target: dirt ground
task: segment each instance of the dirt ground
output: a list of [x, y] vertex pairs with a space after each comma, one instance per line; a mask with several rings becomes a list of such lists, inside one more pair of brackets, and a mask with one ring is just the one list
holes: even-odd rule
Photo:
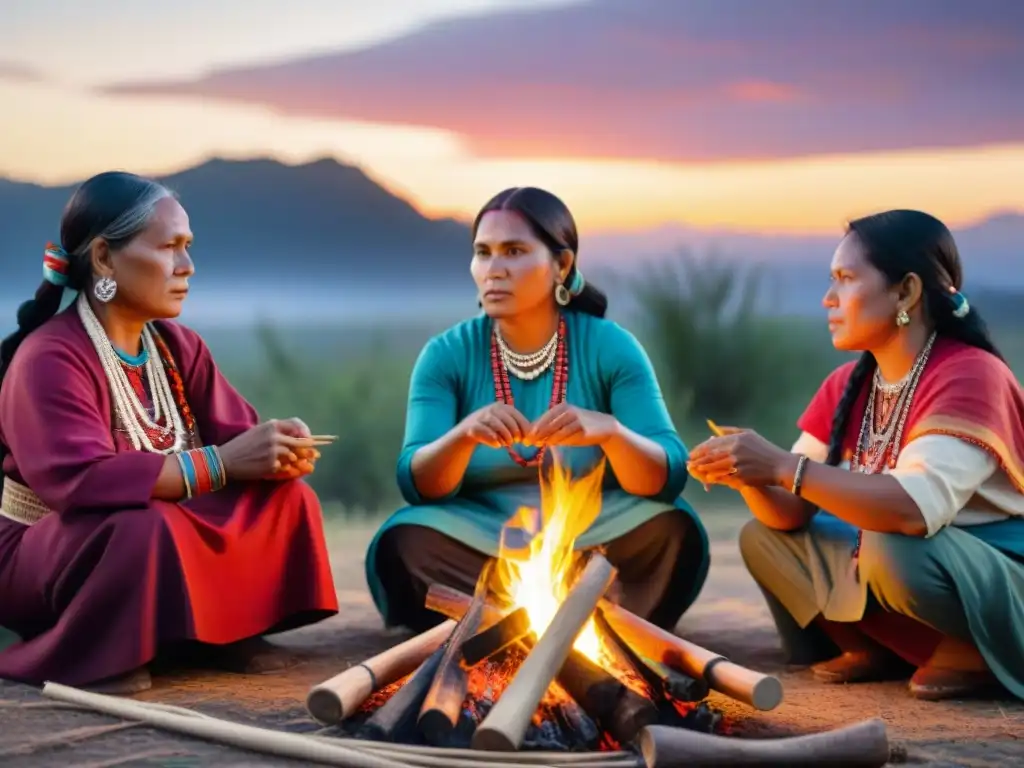
[[[825, 730], [876, 716], [888, 723], [891, 740], [905, 744], [910, 764], [936, 766], [1024, 765], [1024, 705], [1014, 701], [928, 703], [911, 700], [900, 683], [838, 686], [817, 685], [806, 671], [786, 669], [761, 596], [742, 566], [734, 541], [739, 517], [725, 513], [710, 525], [714, 540], [711, 576], [699, 600], [678, 628], [681, 634], [746, 666], [779, 675], [785, 690], [784, 703], [772, 713], [758, 713], [714, 694], [712, 703], [733, 719], [736, 736], [780, 735]], [[364, 585], [362, 555], [373, 531], [365, 527], [338, 526], [330, 531], [337, 590], [343, 607], [339, 616], [312, 627], [277, 636], [274, 641], [302, 657], [303, 664], [283, 674], [252, 677], [207, 673], [156, 678], [154, 688], [137, 698], [195, 708], [220, 717], [287, 730], [306, 731], [314, 728], [303, 707], [308, 687], [395, 643], [403, 634], [384, 631]], [[0, 764], [6, 768], [61, 766], [104, 768], [116, 766], [277, 766], [289, 762], [219, 746], [88, 713], [51, 707], [33, 688], [0, 682]]]

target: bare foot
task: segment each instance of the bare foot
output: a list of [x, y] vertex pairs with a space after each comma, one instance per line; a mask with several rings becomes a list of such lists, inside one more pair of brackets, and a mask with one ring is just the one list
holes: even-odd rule
[[152, 680], [149, 670], [144, 666], [127, 673], [102, 680], [84, 687], [82, 689], [90, 692], [111, 695], [128, 696], [148, 690], [152, 687]]

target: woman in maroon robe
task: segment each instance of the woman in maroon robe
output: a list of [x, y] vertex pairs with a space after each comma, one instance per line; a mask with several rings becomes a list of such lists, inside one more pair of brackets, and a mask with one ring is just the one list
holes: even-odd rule
[[[188, 647], [202, 659], [236, 671], [265, 671], [276, 663], [261, 635], [317, 621], [338, 611], [317, 498], [301, 478], [313, 470], [317, 454], [307, 428], [298, 419], [259, 423], [256, 412], [220, 373], [199, 335], [169, 320], [179, 315], [194, 268], [188, 253], [192, 238], [186, 213], [171, 193], [155, 182], [124, 173], [104, 173], [85, 182], [68, 203], [61, 224], [61, 245], [46, 248], [43, 286], [18, 311], [18, 330], [0, 345], [0, 445], [4, 482], [0, 514], [0, 624], [16, 632], [21, 640], [0, 653], [0, 677], [38, 684], [48, 680], [116, 692], [135, 692], [151, 685], [147, 665], [166, 649]], [[73, 305], [58, 313], [65, 288], [79, 292]]]

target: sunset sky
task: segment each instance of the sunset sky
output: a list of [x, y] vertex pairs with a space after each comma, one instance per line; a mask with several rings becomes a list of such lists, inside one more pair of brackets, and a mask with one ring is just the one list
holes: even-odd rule
[[833, 232], [850, 216], [892, 206], [924, 208], [959, 226], [1007, 210], [1024, 211], [1024, 3], [1014, 0], [370, 0], [177, 0], [35, 1], [5, 4], [0, 32], [0, 176], [46, 183], [67, 183], [113, 166], [150, 174], [174, 171], [212, 157], [272, 156], [293, 163], [328, 155], [363, 166], [371, 176], [431, 214], [471, 215], [495, 191], [511, 185], [543, 185], [563, 197], [589, 231], [631, 231], [672, 224], [769, 232]]

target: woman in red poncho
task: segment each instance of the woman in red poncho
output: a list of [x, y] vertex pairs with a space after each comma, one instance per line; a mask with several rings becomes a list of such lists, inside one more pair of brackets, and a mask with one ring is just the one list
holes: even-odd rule
[[693, 449], [690, 470], [698, 479], [737, 488], [755, 517], [743, 528], [739, 544], [747, 568], [765, 593], [784, 644], [795, 661], [814, 661], [814, 675], [825, 682], [856, 682], [910, 675], [910, 693], [928, 700], [1005, 690], [1024, 699], [1024, 405], [1019, 384], [995, 347], [979, 315], [961, 293], [962, 270], [953, 235], [939, 220], [921, 212], [898, 210], [854, 220], [831, 261], [832, 283], [824, 299], [834, 346], [862, 353], [859, 360], [842, 366], [827, 378], [799, 421], [802, 432], [790, 452], [748, 430], [732, 430]]
[[[298, 420], [258, 423], [256, 411], [224, 379], [199, 335], [169, 320], [179, 315], [193, 271], [189, 219], [175, 197], [160, 184], [126, 173], [103, 173], [85, 182], [68, 203], [61, 224], [61, 243], [45, 249], [43, 285], [18, 312], [18, 330], [0, 344], [0, 455], [3, 459], [3, 494], [0, 503], [0, 623], [22, 639], [0, 653], [0, 676], [36, 684], [49, 680], [124, 694], [150, 687], [148, 663], [163, 650], [189, 648], [188, 658], [240, 671], [266, 671], [282, 664], [258, 636], [322, 619], [337, 610], [317, 498], [300, 477], [311, 472], [317, 455], [306, 427]], [[65, 287], [79, 293], [73, 304], [58, 313]]]

